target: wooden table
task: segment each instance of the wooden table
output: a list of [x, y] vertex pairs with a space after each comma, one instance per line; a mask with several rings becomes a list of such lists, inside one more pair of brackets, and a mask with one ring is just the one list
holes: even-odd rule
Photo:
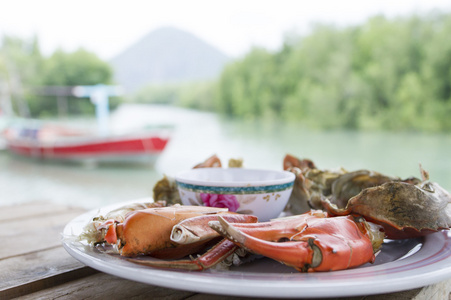
[[[60, 234], [65, 225], [71, 220], [85, 211], [79, 208], [48, 203], [37, 202], [12, 206], [0, 207], [0, 237], [2, 244], [0, 251], [0, 299], [9, 299], [19, 297], [23, 299], [88, 299], [127, 299], [131, 298], [138, 299], [144, 298], [159, 299], [251, 299], [246, 298], [209, 295], [186, 291], [182, 291], [144, 284], [123, 279], [97, 271], [80, 263], [69, 255], [62, 246]], [[450, 299], [451, 280], [442, 282], [422, 288], [397, 293], [349, 298], [347, 299], [429, 299]]]

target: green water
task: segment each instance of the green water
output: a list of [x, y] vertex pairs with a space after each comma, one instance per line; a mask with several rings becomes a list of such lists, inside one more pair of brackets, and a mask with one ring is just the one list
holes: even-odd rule
[[5, 152], [0, 152], [0, 189], [2, 193], [0, 205], [4, 205], [34, 201], [48, 201], [92, 208], [123, 201], [152, 196], [153, 185], [163, 174], [172, 175], [191, 167], [211, 155], [216, 153], [225, 163], [230, 158], [242, 158], [246, 168], [257, 168], [281, 169], [283, 157], [288, 153], [298, 156], [312, 159], [320, 169], [332, 169], [343, 167], [349, 170], [368, 169], [399, 177], [419, 176], [419, 162], [430, 174], [431, 180], [435, 181], [447, 189], [451, 191], [451, 159], [449, 154], [451, 147], [451, 134], [384, 133], [376, 132], [322, 131], [308, 130], [294, 124], [287, 125], [273, 122], [233, 121], [223, 120], [212, 114], [170, 107], [137, 105], [128, 105], [122, 107], [111, 116], [112, 127], [121, 130], [127, 130], [147, 124], [173, 124], [175, 128], [170, 142], [154, 168], [130, 166], [105, 166], [97, 167], [81, 165], [49, 163], [15, 157]]

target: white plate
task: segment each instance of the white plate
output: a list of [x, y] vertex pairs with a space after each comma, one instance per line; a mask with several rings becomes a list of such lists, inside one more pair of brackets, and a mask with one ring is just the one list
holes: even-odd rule
[[[196, 292], [238, 296], [292, 298], [338, 297], [377, 294], [406, 290], [428, 285], [451, 278], [451, 235], [447, 232], [438, 232], [421, 239], [390, 241], [384, 244], [381, 252], [376, 259], [375, 265], [367, 264], [358, 268], [342, 271], [310, 273], [300, 273], [291, 268], [266, 258], [257, 260], [228, 270], [208, 270], [203, 272], [154, 269], [129, 262], [116, 255], [110, 255], [99, 251], [68, 237], [79, 234], [92, 217], [129, 203], [127, 202], [88, 212], [79, 216], [67, 224], [64, 230], [63, 244], [68, 253], [81, 262], [97, 270], [134, 281], [171, 288]], [[130, 202], [148, 201], [152, 199], [142, 199]]]

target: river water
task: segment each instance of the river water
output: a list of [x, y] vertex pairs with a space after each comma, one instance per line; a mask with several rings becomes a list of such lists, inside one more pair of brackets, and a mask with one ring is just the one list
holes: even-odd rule
[[153, 168], [145, 166], [98, 166], [75, 164], [60, 164], [20, 158], [0, 150], [0, 185], [1, 195], [0, 206], [33, 201], [48, 201], [92, 208], [145, 197], [151, 197], [154, 184], [165, 174], [173, 176], [178, 172], [190, 168], [213, 154], [217, 154], [225, 165], [230, 158], [243, 158], [245, 168], [281, 169], [283, 157], [288, 153], [300, 157], [312, 159], [320, 169], [335, 169], [343, 166], [346, 170], [367, 169], [378, 171], [388, 175], [404, 177], [419, 176], [419, 163], [430, 173], [430, 179], [437, 182], [445, 188], [451, 191], [451, 134], [385, 133], [378, 132], [322, 131], [307, 129], [297, 124], [287, 124], [265, 121], [237, 121], [223, 120], [214, 114], [166, 106], [128, 104], [120, 107], [111, 115], [111, 126], [116, 131], [133, 129], [145, 125], [168, 124], [174, 126], [171, 141]]

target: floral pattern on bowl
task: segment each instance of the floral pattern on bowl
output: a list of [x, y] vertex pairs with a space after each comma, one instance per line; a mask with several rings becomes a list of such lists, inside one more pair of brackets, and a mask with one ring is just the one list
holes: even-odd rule
[[245, 214], [252, 214], [258, 217], [260, 221], [267, 221], [273, 218], [277, 218], [283, 211], [291, 194], [295, 177], [293, 173], [285, 171], [281, 171], [250, 169], [243, 169], [231, 168], [227, 169], [215, 168], [198, 168], [179, 173], [176, 177], [177, 185], [183, 205], [196, 205], [228, 208], [230, 211]]
[[[231, 211], [243, 214], [248, 214], [257, 215], [260, 221], [267, 221], [278, 216], [277, 210], [279, 209], [283, 210], [286, 203], [280, 201], [283, 194], [291, 194], [291, 188], [281, 192], [275, 192], [263, 194], [244, 194], [240, 195], [220, 194], [210, 194], [185, 190], [179, 187], [179, 191], [182, 197], [183, 204], [188, 205], [203, 206], [226, 207]], [[267, 210], [258, 203], [267, 203], [274, 209]], [[209, 200], [203, 200], [207, 198]]]
[[204, 193], [200, 193], [200, 197], [205, 206], [214, 207], [224, 208], [228, 208], [230, 212], [236, 212], [238, 209], [240, 205], [235, 195], [229, 195]]

